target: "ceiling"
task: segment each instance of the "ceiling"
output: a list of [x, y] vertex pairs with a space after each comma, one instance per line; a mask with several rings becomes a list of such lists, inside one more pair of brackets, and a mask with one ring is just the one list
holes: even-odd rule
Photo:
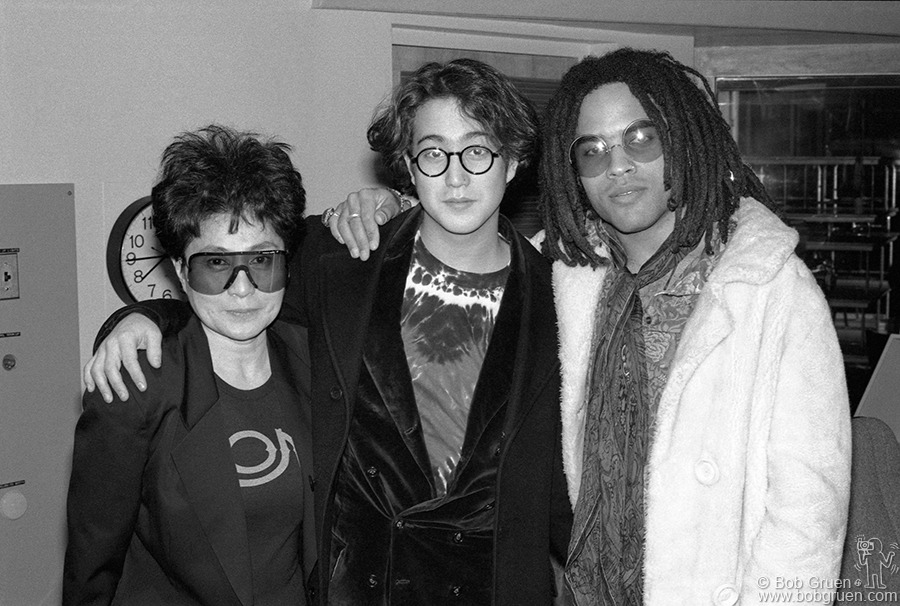
[[[873, 34], [844, 32], [738, 27], [664, 24], [618, 23], [594, 22], [577, 22], [570, 25], [581, 27], [587, 26], [607, 30], [614, 30], [635, 33], [686, 36], [693, 36], [695, 47], [792, 45], [830, 44], [900, 43], [900, 35]], [[557, 26], [563, 22], [556, 21]]]
[[693, 36], [695, 47], [873, 43], [900, 43], [900, 1], [730, 0], [641, 0], [637, 1], [603, 0], [431, 0], [418, 0], [414, 3], [407, 0], [312, 0], [313, 7], [326, 8], [521, 20], [635, 33]]

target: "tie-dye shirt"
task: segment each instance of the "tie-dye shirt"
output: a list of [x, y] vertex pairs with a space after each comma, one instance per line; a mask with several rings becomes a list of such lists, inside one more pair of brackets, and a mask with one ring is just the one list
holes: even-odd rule
[[406, 284], [401, 314], [401, 332], [426, 446], [430, 456], [437, 495], [445, 495], [459, 459], [465, 435], [472, 398], [489, 343], [510, 267], [487, 274], [470, 273], [449, 267], [430, 254], [417, 234]]

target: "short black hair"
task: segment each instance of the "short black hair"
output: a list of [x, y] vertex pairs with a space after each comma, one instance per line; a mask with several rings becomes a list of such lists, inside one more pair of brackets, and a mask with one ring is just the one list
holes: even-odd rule
[[305, 192], [300, 174], [294, 167], [288, 154], [291, 146], [273, 139], [263, 139], [256, 133], [238, 131], [221, 125], [213, 124], [198, 130], [179, 134], [163, 152], [158, 180], [152, 191], [154, 222], [159, 240], [167, 255], [181, 260], [189, 242], [200, 235], [200, 223], [211, 216], [225, 214], [231, 217], [230, 231], [237, 231], [241, 221], [260, 222], [272, 228], [283, 240], [289, 254], [294, 252], [302, 238], [304, 226]]
[[417, 109], [432, 99], [455, 98], [463, 114], [476, 121], [491, 134], [500, 146], [500, 154], [508, 160], [516, 160], [522, 168], [536, 155], [538, 143], [538, 117], [532, 104], [515, 86], [509, 78], [491, 66], [473, 59], [457, 59], [446, 63], [427, 63], [418, 68], [409, 79], [395, 87], [390, 98], [377, 108], [367, 133], [368, 140], [373, 151], [380, 153], [398, 189], [411, 194], [412, 185], [404, 159], [412, 148], [413, 124]]
[[752, 170], [744, 164], [729, 126], [722, 116], [708, 82], [699, 72], [677, 61], [669, 53], [623, 48], [599, 57], [586, 57], [564, 75], [559, 88], [548, 105], [544, 129], [541, 174], [541, 215], [545, 230], [544, 252], [551, 258], [573, 265], [598, 265], [604, 262], [589, 243], [585, 231], [585, 221], [598, 220], [570, 162], [568, 153], [584, 98], [603, 84], [624, 83], [657, 127], [662, 140], [664, 160], [664, 185], [671, 193], [669, 208], [676, 212], [672, 243], [677, 247], [695, 247], [704, 236], [709, 251], [715, 227], [723, 241], [727, 241], [731, 229], [730, 220], [742, 196], [751, 196], [771, 208], [775, 205]]

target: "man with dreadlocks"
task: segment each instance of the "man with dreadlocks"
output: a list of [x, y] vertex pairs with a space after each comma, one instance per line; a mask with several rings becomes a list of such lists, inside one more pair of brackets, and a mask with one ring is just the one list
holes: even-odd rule
[[589, 57], [570, 69], [547, 109], [542, 170], [543, 251], [554, 261], [554, 288], [560, 327], [564, 460], [575, 516], [566, 577], [578, 605], [758, 603], [762, 590], [782, 579], [835, 580], [839, 571], [849, 496], [850, 446], [849, 411], [842, 359], [828, 306], [812, 275], [794, 252], [798, 235], [772, 212], [773, 202], [742, 158], [703, 76], [664, 53], [622, 49], [601, 57]]
[[[575, 516], [565, 578], [577, 606], [756, 604], [766, 589], [795, 590], [794, 604], [817, 597], [810, 587], [837, 587], [849, 498], [850, 452], [849, 409], [842, 359], [828, 306], [812, 275], [794, 252], [799, 237], [772, 212], [773, 202], [751, 170], [744, 164], [704, 77], [665, 53], [623, 49], [579, 62], [564, 77], [548, 107], [543, 140], [542, 178], [543, 252], [553, 260], [554, 292], [560, 331], [564, 463]], [[331, 229], [364, 259], [369, 236], [340, 216]], [[384, 194], [365, 190], [350, 196], [341, 211], [371, 213]]]

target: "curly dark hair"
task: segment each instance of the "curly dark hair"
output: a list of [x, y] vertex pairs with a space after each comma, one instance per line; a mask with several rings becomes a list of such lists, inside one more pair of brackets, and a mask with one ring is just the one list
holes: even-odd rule
[[288, 154], [291, 146], [273, 139], [262, 140], [257, 133], [240, 132], [224, 126], [213, 124], [199, 130], [180, 134], [163, 152], [159, 177], [151, 193], [155, 226], [161, 245], [171, 258], [182, 259], [189, 241], [200, 236], [200, 223], [213, 215], [226, 214], [231, 216], [230, 233], [236, 232], [242, 220], [259, 221], [271, 227], [283, 240], [289, 254], [294, 252], [303, 236], [304, 226], [305, 192], [299, 172], [295, 170]]
[[570, 162], [568, 153], [584, 98], [601, 85], [624, 82], [657, 127], [662, 141], [664, 161], [664, 185], [671, 193], [669, 208], [675, 212], [673, 246], [694, 248], [704, 236], [708, 251], [715, 226], [724, 242], [732, 229], [731, 218], [742, 196], [751, 196], [772, 209], [774, 204], [753, 171], [744, 164], [727, 123], [722, 116], [708, 82], [699, 72], [677, 61], [669, 53], [622, 48], [600, 57], [588, 57], [569, 69], [548, 106], [544, 125], [540, 211], [546, 234], [543, 250], [548, 257], [573, 265], [600, 265], [604, 263], [588, 242], [584, 228], [586, 221], [598, 220]]
[[423, 104], [432, 99], [455, 98], [464, 114], [484, 127], [501, 146], [499, 152], [506, 160], [516, 160], [522, 168], [537, 154], [538, 136], [538, 118], [532, 104], [506, 76], [487, 64], [471, 59], [458, 59], [445, 63], [432, 62], [423, 65], [406, 81], [396, 86], [390, 98], [378, 107], [367, 132], [367, 137], [372, 150], [381, 154], [397, 188], [406, 193], [412, 193], [413, 188], [404, 159], [412, 148], [413, 124], [416, 112]]

